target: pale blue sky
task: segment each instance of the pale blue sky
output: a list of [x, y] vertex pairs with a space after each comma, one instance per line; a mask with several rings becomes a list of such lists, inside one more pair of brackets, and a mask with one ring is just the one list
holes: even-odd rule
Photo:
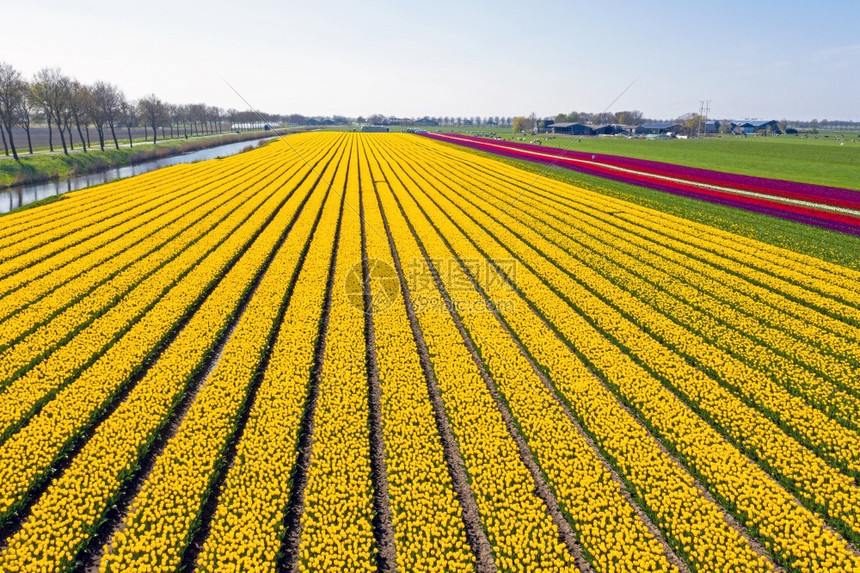
[[860, 119], [860, 2], [855, 0], [783, 1], [623, 1], [619, 0], [495, 2], [437, 0], [425, 2], [345, 1], [208, 0], [204, 2], [149, 0], [134, 2], [75, 0], [31, 2], [3, 0], [4, 33], [0, 37], [0, 57], [30, 76], [42, 66], [56, 66], [87, 83], [101, 78], [119, 85], [132, 99], [152, 92], [169, 101], [179, 103], [202, 101], [227, 108], [246, 106], [220, 79], [226, 79], [255, 106], [266, 111], [312, 115], [385, 113], [399, 116], [550, 115], [573, 110], [602, 111], [631, 81], [637, 81], [611, 109], [639, 109], [649, 118], [671, 118], [699, 109], [699, 100], [710, 99], [712, 118]]

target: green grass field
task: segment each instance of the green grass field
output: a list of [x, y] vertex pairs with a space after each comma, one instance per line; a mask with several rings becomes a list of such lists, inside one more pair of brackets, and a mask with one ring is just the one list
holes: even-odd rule
[[525, 161], [510, 159], [462, 147], [455, 147], [508, 163], [531, 172], [579, 186], [697, 222], [709, 225], [777, 246], [846, 266], [860, 271], [860, 236], [850, 235], [734, 208], [702, 201], [586, 175], [558, 167], [548, 168]]

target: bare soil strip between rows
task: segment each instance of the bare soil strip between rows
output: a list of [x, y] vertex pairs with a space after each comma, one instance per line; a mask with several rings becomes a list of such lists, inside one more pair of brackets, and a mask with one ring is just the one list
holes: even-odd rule
[[[606, 384], [601, 378], [601, 383], [614, 394], [627, 411], [631, 413], [656, 439], [662, 450], [668, 453], [671, 451], [671, 457], [677, 462], [682, 459], [674, 452], [674, 448], [670, 450], [652, 430], [648, 421], [643, 418], [616, 392], [611, 384]], [[751, 544], [756, 551], [760, 554], [768, 554], [774, 557], [769, 551], [765, 551], [763, 545], [757, 541], [753, 541], [751, 534], [744, 528], [739, 523], [732, 515], [724, 511], [724, 516], [731, 525], [735, 526], [738, 530]], [[824, 520], [826, 528], [846, 539], [848, 548], [853, 552], [857, 553], [857, 549], [852, 544], [850, 537], [846, 537], [841, 528], [836, 525], [826, 516], [822, 516], [811, 507], [803, 500], [793, 496], [800, 504], [806, 506]], [[553, 286], [546, 282], [537, 271], [518, 258], [518, 263], [528, 268], [546, 284], [550, 288], [560, 296], [577, 312], [584, 317], [605, 336], [608, 336], [587, 316], [562, 294], [558, 292]], [[587, 359], [579, 354], [569, 341], [559, 334], [548, 320], [525, 296], [521, 294], [523, 298], [529, 305], [532, 310], [553, 329], [560, 338], [591, 368], [591, 366]], [[706, 498], [722, 507], [728, 507], [727, 503], [717, 503], [714, 496], [709, 493], [703, 486], [701, 481], [702, 477], [697, 471], [688, 464], [684, 463], [681, 466], [687, 468], [696, 479], [696, 486], [702, 493], [707, 493]], [[634, 355], [630, 354], [626, 348], [620, 345], [612, 337], [608, 337], [612, 342], [635, 361], [644, 367], [641, 360]], [[719, 428], [713, 425], [707, 417], [702, 418], [715, 429], [726, 442], [737, 447], [733, 440], [727, 438]], [[516, 288], [501, 268], [496, 265], [491, 259], [486, 259], [492, 263], [513, 288]], [[749, 458], [746, 453], [742, 448], [736, 448], [752, 463], [757, 463]], [[473, 245], [486, 257], [486, 253], [470, 238]], [[489, 233], [484, 227], [472, 219], [476, 226]], [[469, 236], [456, 222], [452, 221], [468, 238]], [[761, 466], [768, 474], [772, 473], [766, 465]], [[683, 397], [678, 397], [689, 407], [693, 408]], [[428, 197], [428, 199], [441, 208], [433, 199]], [[665, 384], [662, 378], [657, 375], [657, 379]], [[669, 386], [670, 390], [677, 395], [673, 388]], [[694, 408], [692, 409], [701, 415], [698, 409]], [[498, 239], [490, 233], [493, 238], [498, 241]], [[646, 367], [649, 373], [655, 375]], [[793, 487], [788, 489], [793, 492]]]
[[[76, 371], [70, 374], [64, 382], [50, 391], [38, 401], [30, 411], [0, 437], [0, 445], [7, 440], [41, 410], [41, 408], [85, 370], [95, 362], [124, 335], [132, 329], [139, 320], [166, 296], [169, 296], [170, 289], [177, 284], [189, 273], [230, 237], [226, 234], [223, 239], [200, 258], [194, 266], [190, 266], [178, 275], [172, 283], [163, 289], [162, 293], [139, 313], [135, 319], [125, 325], [115, 333], [112, 339], [90, 358]], [[240, 227], [270, 199], [277, 191], [272, 190], [268, 197], [244, 219], [238, 223], [236, 228]], [[260, 229], [265, 228], [271, 220], [272, 215], [289, 199], [288, 195], [283, 200], [266, 220]], [[231, 268], [238, 258], [232, 260], [224, 270], [224, 274]], [[250, 240], [252, 241], [259, 235], [259, 229]], [[242, 249], [242, 254], [250, 242]], [[195, 312], [200, 304], [195, 304]], [[185, 324], [188, 320], [184, 319], [181, 324]], [[174, 337], [169, 335], [171, 342]], [[202, 300], [198, 299], [198, 303]]]
[[[280, 303], [277, 315], [267, 336], [266, 349], [240, 409], [234, 430], [225, 443], [221, 456], [221, 462], [216, 469], [208, 494], [205, 498], [198, 520], [198, 526], [183, 557], [183, 570], [191, 570], [195, 567], [200, 552], [209, 533], [213, 516], [219, 500], [223, 485], [234, 462], [237, 451], [237, 445], [241, 439], [251, 411], [255, 403], [258, 390], [268, 367], [274, 347], [274, 342], [288, 305], [293, 304], [293, 295], [294, 289], [319, 223], [327, 200], [331, 191], [328, 187], [324, 194], [320, 208], [315, 217], [312, 228], [299, 256], [288, 286]], [[305, 205], [320, 184], [322, 176], [320, 175], [302, 203], [289, 227], [275, 247], [266, 265], [267, 270], [275, 254], [282, 246], [293, 226], [304, 209]], [[214, 370], [221, 353], [211, 362], [210, 371]], [[265, 271], [259, 275], [254, 288], [255, 293]], [[319, 172], [325, 173], [328, 163]], [[253, 297], [254, 293], [247, 296], [247, 302]], [[233, 326], [238, 323], [238, 316]], [[179, 427], [177, 422], [174, 432]]]
[[373, 484], [373, 531], [378, 551], [377, 558], [378, 571], [382, 573], [390, 573], [397, 570], [397, 560], [391, 508], [389, 500], [388, 480], [385, 459], [385, 445], [381, 425], [381, 394], [375, 337], [370, 276], [368, 265], [365, 213], [363, 199], [363, 191], [359, 169], [359, 215], [361, 226], [361, 247], [363, 298], [365, 318], [364, 326], [369, 409], [371, 479]]
[[396, 269], [412, 333], [418, 349], [420, 363], [425, 377], [437, 427], [441, 438], [444, 455], [453, 486], [462, 509], [466, 536], [475, 559], [478, 573], [492, 573], [496, 571], [492, 548], [482, 525], [478, 507], [467, 476], [460, 452], [449, 423], [423, 334], [420, 329], [400, 258], [394, 242], [379, 194], [374, 185], [375, 192], [393, 261]]
[[[576, 196], [561, 196], [557, 192], [547, 188], [536, 188], [514, 179], [497, 170], [488, 170], [480, 165], [468, 162], [469, 167], [489, 177], [489, 180], [498, 179], [506, 182], [513, 187], [520, 189], [523, 194], [528, 193], [545, 201], [553, 201], [588, 214], [595, 209]], [[676, 241], [695, 249], [701, 249], [720, 259], [726, 259], [705, 241], [700, 244], [693, 243], [691, 239], [680, 235], [671, 237], [662, 227], [638, 223], [634, 223], [625, 219], [618, 219], [605, 212], [599, 216], [594, 215], [606, 224], [618, 228], [620, 221], [635, 229], [641, 229], [665, 237], [660, 246], [676, 251], [677, 249], [667, 245], [665, 241]], [[759, 268], [738, 264], [740, 268], [734, 269], [727, 265], [711, 263], [703, 259], [701, 255], [689, 253], [681, 253], [708, 266], [714, 266], [743, 280], [763, 288], [773, 291], [772, 287], [762, 284], [759, 280], [745, 275], [742, 267], [746, 267], [755, 272], [764, 273], [769, 272]], [[809, 301], [803, 300], [781, 290], [776, 292], [794, 302], [814, 309], [842, 322], [847, 322], [844, 318], [838, 316], [827, 309], [823, 309]], [[800, 284], [786, 277], [778, 277], [781, 281], [810, 290], [821, 296], [829, 298], [843, 304], [848, 304], [833, 295]], [[653, 240], [642, 235], [642, 231], [627, 230], [646, 242]], [[452, 159], [459, 163], [463, 163], [462, 159], [456, 157]], [[645, 209], [638, 205], [633, 205], [637, 210]], [[809, 279], [815, 279], [810, 275], [806, 275]], [[553, 180], [559, 184], [567, 184]], [[544, 194], [553, 198], [548, 199]], [[571, 207], [570, 204], [579, 206]]]
[[[104, 278], [101, 282], [91, 287], [86, 293], [68, 301], [66, 305], [56, 310], [49, 318], [34, 326], [33, 330], [43, 324], [94, 290], [99, 286], [155, 251], [162, 246], [188, 230], [213, 211], [224, 201], [223, 196], [237, 188], [246, 189], [260, 178], [249, 183], [245, 180], [236, 179], [236, 183], [225, 189], [212, 190], [192, 199], [204, 197], [208, 194], [218, 196], [219, 200], [209, 200], [185, 214], [177, 218], [171, 218], [169, 212], [155, 219], [151, 223], [162, 217], [166, 219], [153, 234], [183, 218], [204, 211], [187, 225], [160, 243], [139, 254], [137, 258]], [[55, 285], [42, 292], [40, 298], [48, 295], [96, 267], [104, 261], [95, 261], [93, 265], [87, 266], [76, 265], [80, 259], [74, 259], [59, 267], [51, 272], [73, 265], [75, 266], [75, 273], [67, 278], [63, 283]], [[34, 300], [14, 309], [3, 309], [4, 314], [0, 316], [0, 322], [4, 321], [12, 314], [27, 308], [38, 301]], [[3, 295], [6, 296], [48, 275], [42, 275]], [[137, 247], [143, 242], [148, 240], [150, 236], [144, 236], [134, 243], [127, 246], [127, 250]], [[110, 244], [106, 243], [80, 257], [89, 256], [106, 247]], [[241, 190], [235, 194], [242, 194]], [[266, 168], [262, 166], [261, 172]], [[1, 351], [5, 346], [0, 346]], [[276, 164], [272, 160], [271, 165]]]
[[[313, 365], [308, 383], [307, 397], [299, 431], [296, 462], [291, 472], [289, 493], [283, 524], [283, 535], [277, 561], [276, 571], [293, 573], [298, 572], [300, 563], [299, 548], [301, 540], [301, 517], [304, 511], [305, 496], [313, 444], [314, 418], [319, 394], [320, 381], [326, 345], [336, 264], [338, 255], [345, 202], [345, 187], [347, 178], [345, 178], [344, 189], [340, 190], [340, 206], [336, 232], [333, 243], [334, 251], [331, 257], [325, 291], [324, 305], [320, 318]], [[348, 152], [342, 155], [345, 159], [348, 171]]]
[[[487, 255], [456, 222], [451, 221], [469, 240], [472, 244], [499, 273], [506, 281], [520, 296], [537, 318], [549, 326], [554, 333], [578, 356], [593, 374], [595, 373], [592, 365], [570, 342], [563, 337], [546, 317], [519, 290], [516, 286], [498, 265], [493, 262]], [[674, 453], [668, 450], [659, 438], [652, 431], [649, 424], [633, 411], [601, 377], [595, 374], [596, 379], [616, 397], [618, 405], [624, 408], [653, 438], [662, 451], [679, 467], [687, 468]], [[723, 509], [722, 513], [727, 522], [749, 541], [754, 550], [761, 554], [768, 554], [761, 545], [750, 536], [745, 529]], [[693, 472], [695, 487], [710, 501], [722, 509], [723, 504], [717, 503], [700, 481], [700, 476]], [[622, 476], [617, 467], [603, 449], [599, 448], [597, 452], [601, 460], [614, 469], [617, 476]], [[416, 202], [419, 208], [436, 232], [441, 235], [441, 233], [423, 208]], [[594, 437], [587, 430], [577, 417], [571, 420], [597, 443]], [[562, 394], [556, 390], [554, 393], [556, 397], [567, 405], [566, 411], [571, 411], [569, 405]], [[632, 493], [633, 489], [623, 476], [622, 480], [627, 485], [626, 489]], [[641, 505], [641, 509], [645, 511], [649, 516], [654, 517], [647, 507]], [[443, 240], [455, 254], [456, 252], [444, 236]], [[640, 498], [631, 493], [631, 497], [641, 504]], [[419, 182], [412, 180], [418, 189], [422, 189]], [[439, 207], [431, 197], [427, 198]], [[510, 329], [509, 325], [503, 321], [506, 328]], [[658, 539], [664, 539], [661, 535]]]
[[110, 399], [100, 411], [93, 414], [89, 423], [83, 432], [68, 442], [57, 458], [51, 469], [35, 480], [20, 506], [15, 511], [0, 531], [0, 539], [8, 539], [19, 529], [33, 505], [49, 486], [52, 478], [59, 477], [68, 466], [101, 422], [109, 417], [124, 400], [133, 387], [144, 377], [151, 366], [156, 363], [163, 351], [171, 344], [215, 288], [221, 279], [241, 258], [247, 249], [269, 224], [288, 199], [288, 194], [272, 212], [244, 246], [225, 267], [220, 277], [208, 284], [174, 327], [152, 350], [148, 356], [140, 365], [134, 375], [123, 383], [116, 394]]
[[[495, 219], [488, 213], [469, 199], [451, 190], [456, 195], [458, 201], [463, 201], [486, 216], [495, 220], [497, 225], [505, 229], [531, 248], [542, 257], [548, 261], [593, 295], [620, 313], [623, 317], [646, 331], [651, 336], [665, 347], [670, 349], [684, 356], [683, 351], [677, 349], [666, 343], [660, 333], [654, 333], [648, 326], [639, 322], [613, 301], [608, 299], [601, 295], [590, 285], [570, 271], [551, 259], [541, 250], [533, 245], [515, 230]], [[560, 292], [545, 279], [543, 282], [578, 312], [587, 318], [592, 325], [599, 330], [617, 346], [621, 348], [652, 375], [677, 396], [684, 403], [712, 425], [723, 437], [728, 442], [743, 450], [737, 441], [728, 436], [720, 427], [711, 422], [710, 417], [699, 408], [693, 404], [680, 392], [646, 362], [625, 347], [611, 336], [601, 330], [591, 319], [581, 312], [565, 294]], [[740, 395], [739, 391], [723, 381], [713, 372], [702, 370], [706, 374], [722, 387], [724, 387], [746, 405], [760, 412], [767, 418], [772, 420], [787, 434], [808, 448], [822, 458], [825, 462], [857, 480], [859, 477], [818, 453], [817, 448], [807, 439], [781, 421], [778, 413], [771, 412], [750, 398]], [[491, 230], [479, 223], [470, 215], [458, 205], [464, 214], [486, 233], [496, 241], [502, 244], [500, 240]], [[538, 271], [520, 259], [520, 264], [527, 268], [537, 276], [541, 276]], [[459, 204], [438, 187], [436, 191], [456, 205]], [[694, 331], [687, 329], [671, 316], [663, 314], [697, 336], [702, 336]], [[762, 465], [779, 482], [779, 478], [767, 465]], [[787, 390], [792, 394], [800, 397], [809, 402], [805, 396], [795, 391]], [[819, 405], [811, 404], [811, 406], [821, 411], [825, 414], [830, 414]], [[851, 426], [845, 420], [836, 419], [836, 421], [846, 427]], [[757, 367], [750, 365], [755, 370], [760, 371]], [[790, 488], [794, 493], [795, 488]], [[661, 312], [655, 308], [655, 312]], [[738, 359], [746, 363], [743, 359]]]
[[[203, 239], [239, 208], [242, 204], [239, 204], [214, 223], [203, 233], [189, 242], [186, 246], [150, 272], [144, 275], [126, 290], [116, 294], [115, 298], [107, 305], [70, 331], [64, 337], [51, 347], [20, 368], [5, 380], [0, 381], [0, 390], [25, 374], [29, 370], [48, 357], [56, 350], [65, 344], [111, 309], [145, 280], [181, 255], [185, 251]], [[138, 314], [136, 318], [120, 328], [116, 333], [114, 338], [105, 345], [80, 371], [82, 371], [105, 352], [142, 317], [170, 291], [166, 288], [152, 304]], [[85, 294], [56, 312], [53, 316], [36, 326], [29, 332], [19, 337], [19, 341], [27, 336], [68, 308], [85, 297]], [[189, 272], [195, 267], [191, 266], [178, 276], [172, 284], [176, 284]], [[225, 238], [199, 259], [198, 264], [225, 240], [230, 236], [225, 236]], [[277, 190], [273, 190], [264, 201], [273, 195]], [[238, 224], [237, 228], [246, 222], [247, 218]], [[256, 181], [249, 183], [247, 187], [256, 183]]]
[[585, 572], [591, 571], [590, 565], [584, 557], [575, 533], [561, 511], [560, 506], [551, 487], [549, 486], [519, 430], [510, 411], [504, 403], [474, 345], [472, 340], [455, 311], [448, 292], [445, 288], [431, 259], [401, 204], [399, 199], [395, 196], [398, 206], [407, 222], [410, 230], [424, 257], [435, 283], [464, 342], [475, 362], [493, 400], [500, 412], [507, 428], [518, 449], [520, 457], [533, 479], [536, 493], [545, 503], [553, 522], [559, 530], [559, 534], [579, 569]]

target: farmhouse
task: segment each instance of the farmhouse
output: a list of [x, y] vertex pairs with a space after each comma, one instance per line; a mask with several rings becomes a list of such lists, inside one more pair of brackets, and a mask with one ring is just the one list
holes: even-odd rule
[[594, 135], [631, 135], [635, 127], [626, 125], [612, 124], [607, 124], [605, 125], [595, 126], [591, 129]]
[[746, 134], [764, 132], [769, 131], [775, 133], [781, 133], [777, 120], [752, 120], [754, 121], [732, 122], [731, 124], [733, 128], [732, 131], [736, 133], [742, 133]]
[[638, 134], [659, 134], [676, 133], [681, 129], [681, 125], [675, 123], [665, 122], [656, 122], [654, 123], [647, 123], [635, 128], [635, 132]]
[[591, 127], [580, 123], [563, 122], [561, 123], [553, 123], [546, 127], [554, 133], [576, 135], [593, 135], [594, 133]]

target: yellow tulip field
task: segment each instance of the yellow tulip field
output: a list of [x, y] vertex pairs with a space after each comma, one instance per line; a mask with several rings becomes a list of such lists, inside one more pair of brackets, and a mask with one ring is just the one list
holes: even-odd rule
[[69, 194], [60, 201], [0, 217], [0, 571], [305, 571], [860, 572], [860, 272], [515, 168], [511, 164], [417, 135], [316, 132], [287, 137], [229, 158], [176, 166]]

